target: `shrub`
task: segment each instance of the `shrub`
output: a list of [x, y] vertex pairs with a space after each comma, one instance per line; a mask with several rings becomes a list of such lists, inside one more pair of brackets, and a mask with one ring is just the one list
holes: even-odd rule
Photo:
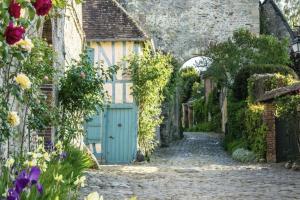
[[205, 98], [203, 97], [201, 98], [200, 98], [194, 101], [193, 104], [194, 118], [197, 123], [203, 122], [207, 121], [208, 115], [207, 107], [205, 102]]
[[266, 155], [267, 145], [266, 141], [267, 127], [263, 122], [262, 117], [262, 115], [264, 111], [264, 106], [259, 104], [249, 104], [247, 109], [246, 112], [245, 122], [246, 126], [246, 136], [247, 142], [251, 150], [256, 154], [258, 158], [265, 158]]
[[248, 84], [247, 80], [253, 75], [256, 74], [275, 73], [279, 73], [283, 75], [290, 75], [294, 78], [298, 78], [295, 72], [290, 68], [285, 66], [279, 65], [250, 65], [240, 69], [235, 78], [232, 90], [233, 90], [233, 96], [238, 100], [244, 100], [247, 98], [248, 94], [247, 84]]
[[256, 160], [256, 157], [254, 153], [248, 150], [241, 148], [239, 148], [235, 150], [232, 155], [233, 159], [244, 163], [253, 162]]
[[188, 132], [210, 132], [214, 131], [214, 128], [211, 122], [202, 122], [200, 123], [195, 125], [191, 128], [187, 129]]
[[180, 96], [180, 102], [183, 103], [187, 102], [192, 96], [193, 95], [193, 91], [192, 89], [195, 82], [200, 82], [200, 77], [198, 73], [195, 69], [195, 68], [190, 67], [181, 70], [179, 76], [180, 77], [179, 82], [179, 86], [180, 92], [179, 90]]
[[[45, 193], [40, 199], [53, 199], [57, 197], [60, 199], [64, 199], [68, 196], [72, 196], [77, 197], [77, 187], [75, 183], [76, 179], [83, 176], [83, 172], [93, 166], [93, 162], [87, 153], [73, 146], [69, 146], [65, 151], [65, 158], [59, 162], [56, 160], [52, 160], [49, 164], [47, 170], [41, 174], [41, 184], [43, 185]], [[59, 182], [55, 179], [55, 175], [62, 175], [63, 182]], [[72, 191], [72, 194], [69, 193]]]
[[[214, 89], [212, 93], [210, 94], [207, 102], [205, 102], [205, 98], [204, 97], [200, 98], [193, 102], [194, 118], [195, 122], [196, 120], [196, 125], [192, 128], [189, 130], [198, 131], [204, 131], [209, 132], [213, 131], [216, 132], [220, 132], [221, 130], [221, 112], [219, 104], [218, 95], [219, 97], [218, 90]], [[211, 117], [211, 119], [208, 118], [209, 114]]]
[[226, 130], [226, 137], [230, 137], [235, 139], [239, 139], [243, 137], [245, 129], [244, 130], [245, 124], [244, 120], [240, 120], [245, 118], [245, 113], [247, 106], [247, 102], [245, 101], [238, 101], [230, 94], [229, 93], [227, 109], [228, 109], [228, 118]]
[[150, 47], [148, 43], [145, 47], [142, 55], [133, 55], [128, 59], [129, 67], [129, 72], [132, 76], [133, 86], [132, 88], [134, 97], [138, 107], [138, 112], [139, 117], [138, 126], [138, 137], [140, 150], [147, 156], [149, 156], [157, 145], [156, 137], [156, 128], [160, 125], [162, 121], [161, 114], [161, 107], [163, 102], [165, 98], [164, 93], [165, 88], [168, 87], [168, 84], [172, 76], [173, 68], [172, 61], [172, 57], [169, 55], [164, 55], [159, 52], [153, 52]]
[[68, 143], [77, 136], [83, 135], [84, 131], [82, 127], [86, 119], [88, 119], [96, 113], [99, 109], [103, 108], [106, 92], [105, 94], [104, 85], [107, 80], [110, 80], [117, 69], [117, 67], [113, 66], [106, 70], [100, 65], [95, 67], [93, 61], [92, 63], [86, 51], [80, 57], [80, 61], [74, 61], [64, 75], [64, 77], [60, 79], [59, 86], [58, 97], [60, 113], [59, 126], [58, 132], [60, 139], [63, 139], [65, 143]]
[[231, 155], [236, 149], [241, 148], [245, 148], [246, 150], [247, 146], [247, 142], [243, 139], [234, 139], [236, 140], [232, 140], [224, 144], [226, 145], [224, 146], [226, 151], [228, 151]]

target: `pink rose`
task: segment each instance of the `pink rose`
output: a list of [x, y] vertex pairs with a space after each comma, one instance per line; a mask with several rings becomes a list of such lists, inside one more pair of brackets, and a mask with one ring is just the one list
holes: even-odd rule
[[33, 5], [36, 10], [37, 15], [42, 16], [47, 15], [48, 13], [52, 7], [52, 1], [50, 0], [36, 0], [33, 4]]
[[4, 35], [6, 39], [6, 42], [10, 45], [12, 45], [16, 43], [22, 39], [23, 37], [24, 32], [25, 34], [25, 29], [23, 27], [19, 26], [14, 27], [13, 23], [11, 22], [10, 22], [8, 27], [7, 27], [5, 32]]
[[12, 0], [9, 6], [9, 14], [13, 17], [17, 19], [20, 17], [21, 13], [21, 5], [14, 0]]

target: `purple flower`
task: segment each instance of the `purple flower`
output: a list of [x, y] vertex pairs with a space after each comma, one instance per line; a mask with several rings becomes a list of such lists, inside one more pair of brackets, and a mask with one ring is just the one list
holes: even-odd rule
[[31, 183], [32, 184], [36, 184], [38, 181], [39, 177], [41, 173], [41, 170], [37, 167], [32, 167], [29, 175], [29, 179]]
[[66, 152], [62, 152], [60, 155], [60, 159], [65, 159], [67, 157], [67, 153]]
[[41, 170], [37, 167], [32, 167], [29, 174], [24, 170], [21, 173], [17, 178], [15, 184], [15, 189], [18, 194], [20, 194], [23, 190], [24, 188], [28, 186], [29, 182], [32, 185], [37, 184], [38, 182], [39, 177], [41, 173]]
[[15, 182], [15, 190], [19, 195], [23, 190], [26, 186], [27, 186], [30, 181], [29, 177], [25, 170], [23, 170], [17, 178]]
[[38, 182], [36, 186], [38, 191], [41, 195], [43, 192], [43, 186], [39, 183]]
[[13, 189], [9, 189], [8, 192], [7, 200], [20, 200], [19, 194]]
[[53, 150], [54, 146], [52, 142], [53, 141], [46, 141], [45, 144], [45, 148], [48, 150]]

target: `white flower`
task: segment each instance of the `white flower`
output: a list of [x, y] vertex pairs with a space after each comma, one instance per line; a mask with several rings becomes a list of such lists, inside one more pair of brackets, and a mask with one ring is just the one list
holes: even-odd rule
[[92, 192], [94, 193], [90, 193], [84, 200], [103, 200], [103, 199], [102, 195], [101, 198], [97, 192]]
[[45, 152], [43, 155], [44, 159], [49, 162], [50, 161], [50, 157], [48, 152]]
[[15, 161], [13, 158], [10, 158], [6, 161], [5, 166], [5, 167], [10, 168], [12, 167]]
[[17, 45], [29, 52], [31, 52], [31, 51], [34, 46], [34, 45], [30, 39], [26, 38], [24, 39], [22, 39], [18, 42], [15, 44]]
[[87, 177], [83, 176], [79, 178], [77, 176], [76, 182], [75, 180], [74, 185], [84, 187], [85, 185], [86, 178]]
[[15, 127], [19, 125], [20, 123], [20, 118], [17, 113], [18, 112], [9, 112], [8, 115], [7, 120], [11, 127]]
[[60, 183], [64, 183], [63, 178], [63, 176], [61, 175], [56, 174], [54, 177], [54, 181], [55, 179], [58, 183], [62, 182]]
[[15, 79], [16, 83], [20, 85], [20, 87], [24, 90], [29, 89], [31, 86], [31, 82], [30, 80], [25, 74], [21, 73], [20, 74], [19, 73]]
[[34, 160], [26, 160], [24, 163], [26, 166], [31, 167], [37, 166], [37, 162], [34, 158]]
[[40, 165], [41, 170], [44, 172], [46, 171], [48, 167], [46, 162], [42, 162], [44, 163]]

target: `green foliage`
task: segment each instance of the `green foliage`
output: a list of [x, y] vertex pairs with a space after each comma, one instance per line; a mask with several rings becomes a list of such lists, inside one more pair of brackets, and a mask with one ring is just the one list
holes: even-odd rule
[[267, 126], [263, 123], [262, 116], [262, 115], [264, 111], [264, 106], [259, 104], [251, 104], [247, 107], [249, 108], [246, 110], [245, 126], [246, 130], [246, 134], [245, 136], [247, 140], [247, 142], [251, 150], [256, 154], [258, 158], [265, 158], [266, 154], [267, 146], [266, 136], [267, 132]]
[[[44, 188], [44, 194], [37, 200], [48, 199], [54, 199], [58, 197], [60, 199], [64, 199], [68, 196], [73, 197], [72, 199], [77, 199], [77, 187], [74, 183], [77, 177], [83, 176], [83, 172], [88, 169], [92, 166], [92, 162], [90, 158], [87, 153], [75, 147], [69, 146], [66, 150], [66, 158], [61, 161], [53, 160], [49, 163], [48, 167], [46, 172], [42, 173], [40, 179], [42, 184]], [[63, 175], [63, 182], [58, 183], [55, 179], [55, 175]]]
[[240, 148], [237, 149], [233, 152], [232, 157], [233, 159], [244, 163], [254, 162], [256, 159], [256, 157], [254, 153], [246, 149]]
[[129, 65], [129, 71], [132, 76], [133, 86], [133, 95], [137, 104], [139, 111], [138, 133], [139, 145], [143, 153], [147, 156], [153, 151], [157, 143], [155, 136], [155, 131], [156, 129], [162, 121], [161, 116], [161, 106], [165, 98], [164, 91], [170, 80], [173, 71], [173, 67], [171, 63], [172, 59], [170, 55], [164, 55], [159, 52], [153, 52], [147, 43], [144, 49], [143, 55], [134, 55], [128, 59]]
[[193, 102], [194, 117], [197, 123], [198, 122], [207, 122], [208, 120], [208, 110], [206, 105], [205, 98], [203, 97], [198, 99]]
[[290, 68], [285, 66], [279, 65], [250, 65], [240, 69], [235, 78], [232, 89], [234, 97], [238, 100], [244, 100], [247, 98], [248, 94], [247, 86], [248, 82], [247, 81], [252, 75], [256, 74], [275, 73], [279, 73], [283, 75], [290, 75], [295, 78], [297, 78], [297, 76], [295, 72]]
[[211, 66], [207, 71], [207, 75], [211, 76], [217, 83], [218, 85], [231, 87], [236, 76], [240, 69], [246, 66], [251, 65], [271, 64], [282, 65], [286, 65], [290, 63], [288, 51], [289, 45], [288, 40], [280, 41], [276, 38], [272, 36], [268, 36], [264, 35], [259, 36], [253, 35], [250, 31], [241, 29], [235, 32], [232, 38], [225, 42], [217, 44], [209, 48], [205, 56], [212, 58], [213, 62]]
[[228, 114], [227, 131], [224, 143], [225, 149], [232, 153], [234, 151], [238, 148], [243, 148], [248, 149], [254, 152], [258, 158], [264, 158], [266, 153], [266, 138], [267, 128], [262, 119], [262, 115], [264, 110], [264, 106], [257, 104], [249, 104], [245, 101], [238, 101], [231, 96], [228, 102]]
[[251, 76], [248, 80], [248, 99], [247, 97], [248, 102], [253, 102], [261, 95], [262, 95], [260, 90], [265, 91], [270, 91], [280, 87], [283, 87], [291, 85], [297, 82], [299, 82], [290, 75], [282, 75], [278, 73], [276, 74], [265, 74], [263, 77], [256, 75]]
[[60, 80], [59, 99], [60, 104], [67, 110], [71, 112], [83, 112], [89, 114], [89, 112], [95, 112], [96, 108], [103, 105], [104, 93], [103, 89], [104, 81], [109, 77], [103, 76], [104, 71], [100, 71], [104, 68], [94, 66], [90, 61], [88, 56], [85, 52], [85, 54], [81, 55], [81, 61], [77, 62], [70, 66], [68, 70], [65, 72], [65, 76]]
[[204, 85], [199, 82], [194, 82], [193, 86], [192, 87], [192, 93], [191, 95], [193, 99], [201, 98], [204, 94]]
[[[197, 97], [200, 99], [198, 99], [193, 102], [194, 118], [195, 122], [196, 122], [195, 126], [190, 129], [189, 130], [189, 131], [193, 131], [220, 132], [221, 130], [221, 112], [219, 104], [219, 95], [217, 89], [214, 89], [211, 94], [210, 94], [207, 102], [205, 102], [205, 98], [203, 97]], [[209, 116], [210, 114], [211, 118], [209, 119], [208, 115]]]
[[245, 120], [244, 122], [245, 117], [245, 113], [247, 106], [247, 102], [245, 101], [238, 101], [231, 96], [233, 95], [229, 95], [228, 100], [228, 108], [227, 106], [228, 112], [228, 116], [227, 127], [226, 136], [224, 137], [228, 137], [228, 142], [231, 142], [231, 140], [240, 139], [243, 137], [245, 129], [244, 130], [245, 124]]
[[180, 102], [183, 103], [189, 101], [192, 96], [193, 93], [192, 88], [195, 82], [201, 83], [200, 82], [200, 77], [198, 73], [195, 69], [195, 68], [190, 67], [181, 70], [179, 76], [179, 86]]
[[86, 52], [83, 53], [80, 60], [73, 63], [65, 73], [64, 77], [60, 79], [58, 95], [58, 99], [60, 107], [60, 119], [59, 123], [60, 127], [59, 132], [61, 138], [63, 138], [66, 143], [69, 143], [71, 139], [79, 135], [83, 135], [84, 131], [82, 128], [85, 119], [88, 119], [100, 109], [103, 107], [106, 94], [103, 87], [106, 80], [110, 79], [115, 72], [117, 68], [115, 67], [110, 67], [108, 71], [105, 71], [103, 67], [99, 66], [94, 66], [90, 60]]
[[186, 130], [188, 132], [211, 132], [215, 131], [213, 124], [210, 122], [201, 122], [197, 124], [193, 126], [193, 127]]
[[174, 99], [176, 93], [176, 89], [178, 85], [179, 73], [180, 67], [181, 67], [178, 61], [173, 57], [171, 59], [171, 64], [173, 67], [173, 71], [169, 81], [167, 85], [164, 89], [165, 102], [167, 102], [171, 103]]
[[49, 83], [53, 78], [56, 73], [56, 69], [53, 66], [54, 60], [56, 55], [55, 54], [54, 50], [48, 45], [46, 41], [36, 38], [33, 41], [34, 47], [31, 52], [26, 61], [24, 62], [23, 67], [24, 73], [32, 77], [32, 81], [36, 84], [40, 85], [44, 83]]
[[247, 148], [247, 142], [243, 139], [235, 139], [227, 137], [225, 137], [224, 145], [225, 145], [224, 147], [226, 151], [227, 151], [231, 154], [236, 150], [240, 148]]
[[277, 98], [275, 102], [276, 108], [276, 116], [278, 117], [282, 117], [286, 119], [289, 119], [294, 118], [297, 116], [299, 108], [300, 102], [300, 95], [298, 94], [294, 95], [289, 95]]

